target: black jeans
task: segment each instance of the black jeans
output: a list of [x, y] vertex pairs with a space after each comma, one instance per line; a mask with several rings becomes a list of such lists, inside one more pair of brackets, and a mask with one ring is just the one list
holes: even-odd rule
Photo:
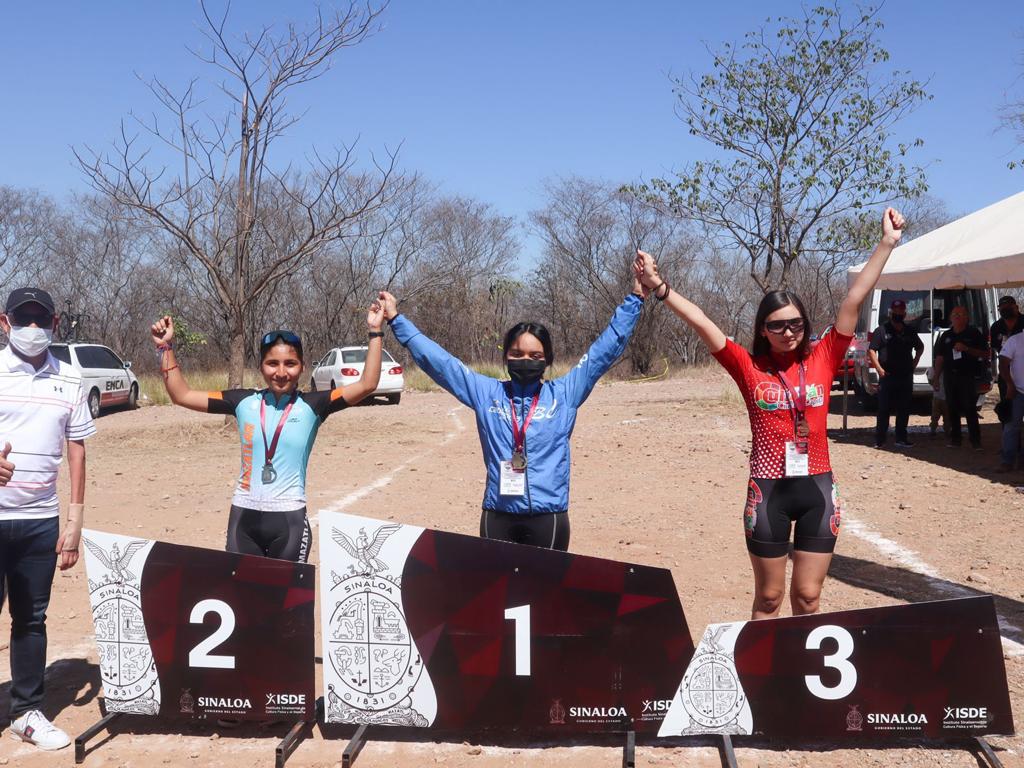
[[973, 376], [948, 375], [945, 379], [945, 386], [951, 426], [950, 437], [951, 442], [958, 445], [962, 442], [961, 415], [966, 419], [968, 434], [971, 445], [976, 447], [980, 446], [980, 430], [977, 406], [977, 383]]
[[895, 412], [895, 441], [908, 441], [907, 428], [912, 404], [913, 388], [913, 373], [909, 374], [888, 374], [880, 379], [875, 439], [876, 444], [884, 444], [888, 431], [890, 414]]
[[59, 532], [59, 517], [40, 519], [0, 520], [0, 604], [6, 596], [12, 623], [10, 645], [11, 691], [10, 720], [15, 719], [28, 710], [40, 709], [43, 700], [47, 642], [45, 621], [57, 558], [55, 550]]

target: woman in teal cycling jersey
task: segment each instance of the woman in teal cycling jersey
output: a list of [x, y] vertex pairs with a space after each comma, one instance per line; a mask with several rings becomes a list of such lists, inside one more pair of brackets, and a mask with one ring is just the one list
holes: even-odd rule
[[369, 342], [363, 373], [356, 383], [329, 391], [303, 393], [297, 389], [304, 367], [301, 337], [288, 330], [271, 331], [262, 337], [260, 348], [260, 370], [267, 388], [201, 392], [190, 389], [174, 356], [174, 325], [167, 315], [152, 325], [151, 332], [161, 358], [161, 368], [167, 392], [174, 403], [196, 411], [236, 416], [241, 444], [241, 466], [230, 508], [226, 549], [230, 551], [304, 562], [308, 559], [311, 536], [306, 511], [305, 479], [308, 459], [320, 425], [330, 414], [361, 401], [377, 388], [381, 369], [383, 307], [375, 301], [367, 315]]

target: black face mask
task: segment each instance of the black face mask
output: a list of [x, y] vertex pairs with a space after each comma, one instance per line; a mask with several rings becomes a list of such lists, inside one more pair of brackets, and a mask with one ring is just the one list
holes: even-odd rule
[[891, 321], [898, 324], [902, 324], [905, 320], [905, 314], [892, 314], [891, 317]]
[[545, 360], [536, 360], [525, 358], [523, 359], [511, 359], [507, 360], [507, 368], [511, 378], [514, 382], [525, 385], [534, 383], [540, 380], [546, 368], [547, 364]]
[[1002, 318], [1007, 319], [1013, 318], [1017, 315], [1017, 311], [1015, 307], [1004, 307], [999, 309], [999, 313]]

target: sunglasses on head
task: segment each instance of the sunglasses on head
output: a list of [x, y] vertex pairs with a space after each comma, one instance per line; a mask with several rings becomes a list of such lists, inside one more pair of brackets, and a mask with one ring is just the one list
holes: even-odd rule
[[765, 329], [774, 334], [781, 334], [788, 330], [795, 334], [803, 332], [805, 325], [803, 318], [792, 318], [794, 319], [765, 321]]
[[13, 326], [26, 327], [34, 323], [41, 328], [47, 328], [52, 325], [54, 317], [52, 313], [45, 311], [36, 311], [18, 308], [14, 310], [10, 313], [10, 318]]
[[287, 330], [276, 330], [264, 334], [261, 340], [261, 347], [266, 348], [275, 344], [279, 339], [290, 345], [296, 346], [301, 348], [302, 344], [301, 339], [298, 334]]

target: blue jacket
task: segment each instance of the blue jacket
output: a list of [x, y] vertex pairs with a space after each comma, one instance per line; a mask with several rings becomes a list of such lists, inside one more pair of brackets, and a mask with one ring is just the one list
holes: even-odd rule
[[[624, 351], [641, 311], [642, 299], [630, 294], [616, 310], [608, 326], [571, 371], [561, 378], [525, 387], [507, 380], [501, 381], [475, 372], [423, 334], [402, 314], [390, 323], [395, 336], [410, 352], [417, 365], [437, 383], [474, 411], [487, 474], [483, 508], [511, 513], [565, 512], [568, 507], [570, 475], [570, 437], [574, 429], [578, 408], [587, 398], [598, 380]], [[528, 466], [526, 472], [526, 493], [520, 497], [499, 495], [500, 462], [512, 459], [513, 441], [510, 413], [510, 399], [515, 405], [517, 421], [521, 425], [538, 391], [540, 399], [525, 438]]]

